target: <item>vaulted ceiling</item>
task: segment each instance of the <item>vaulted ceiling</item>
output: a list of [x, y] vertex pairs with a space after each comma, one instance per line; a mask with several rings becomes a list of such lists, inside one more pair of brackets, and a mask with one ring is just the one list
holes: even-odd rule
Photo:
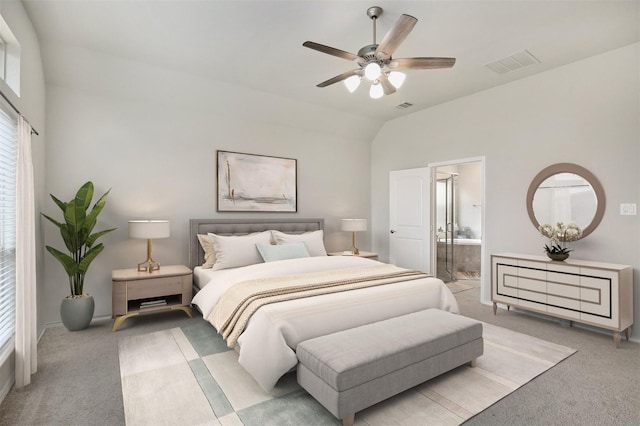
[[[40, 40], [47, 82], [57, 84], [71, 84], [80, 77], [69, 70], [85, 69], [81, 60], [52, 53], [68, 49], [84, 50], [146, 65], [194, 75], [198, 78], [249, 89], [335, 111], [381, 122], [639, 41], [640, 37], [640, 1], [575, 1], [549, 0], [527, 1], [472, 0], [466, 1], [190, 1], [114, 1], [22, 0]], [[362, 47], [372, 43], [372, 24], [366, 13], [367, 8], [376, 5], [385, 9], [377, 24], [378, 42], [403, 12], [419, 19], [417, 25], [395, 53], [394, 57], [437, 56], [458, 58], [452, 69], [408, 70], [405, 84], [397, 93], [375, 100], [369, 98], [365, 87], [350, 95], [341, 83], [324, 88], [315, 87], [318, 83], [355, 67], [352, 62], [304, 48], [302, 42], [309, 40], [355, 53]], [[495, 73], [485, 65], [524, 50], [532, 54], [540, 63], [504, 74]], [[401, 110], [396, 106], [406, 102], [414, 105]], [[100, 84], [96, 77], [91, 84]]]

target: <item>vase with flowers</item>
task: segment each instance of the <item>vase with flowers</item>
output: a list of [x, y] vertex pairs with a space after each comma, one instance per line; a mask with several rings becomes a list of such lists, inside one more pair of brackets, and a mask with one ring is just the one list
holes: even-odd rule
[[541, 225], [538, 229], [541, 234], [542, 235], [550, 239], [550, 244], [545, 244], [544, 249], [548, 257], [553, 260], [561, 261], [567, 259], [572, 250], [568, 248], [567, 243], [570, 242], [579, 240], [582, 236], [583, 229], [574, 223], [564, 224], [563, 222], [559, 222], [554, 226], [547, 224]]

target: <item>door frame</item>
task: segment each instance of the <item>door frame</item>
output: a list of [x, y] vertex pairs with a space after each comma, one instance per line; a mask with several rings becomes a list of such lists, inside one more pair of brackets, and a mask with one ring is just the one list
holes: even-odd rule
[[490, 281], [491, 273], [485, 261], [485, 249], [487, 237], [486, 228], [485, 210], [486, 190], [486, 172], [485, 167], [486, 163], [485, 156], [479, 156], [431, 163], [427, 164], [430, 168], [431, 178], [430, 210], [431, 208], [431, 236], [430, 240], [431, 244], [431, 264], [436, 266], [437, 258], [437, 244], [435, 236], [436, 222], [436, 193], [436, 171], [438, 167], [458, 165], [479, 162], [481, 171], [481, 201], [480, 199], [482, 233], [481, 240], [481, 252], [480, 256], [481, 268], [481, 276], [480, 280], [481, 292], [481, 303], [486, 304], [491, 304], [491, 288]]

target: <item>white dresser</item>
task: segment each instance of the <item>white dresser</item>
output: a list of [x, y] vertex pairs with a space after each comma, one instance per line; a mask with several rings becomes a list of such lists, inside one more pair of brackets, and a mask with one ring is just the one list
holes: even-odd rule
[[614, 331], [614, 342], [617, 348], [620, 343], [620, 335], [623, 330], [628, 341], [633, 320], [633, 274], [631, 266], [569, 259], [565, 261], [552, 261], [545, 257], [519, 254], [504, 253], [491, 255], [492, 271], [492, 298], [494, 315], [498, 303], [506, 304], [507, 308], [514, 307], [537, 312], [612, 330]]

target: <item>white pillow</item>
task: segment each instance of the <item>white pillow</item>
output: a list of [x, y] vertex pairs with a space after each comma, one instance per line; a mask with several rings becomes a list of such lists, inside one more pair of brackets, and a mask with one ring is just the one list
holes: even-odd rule
[[310, 256], [326, 256], [327, 254], [323, 241], [323, 230], [318, 230], [301, 234], [288, 234], [278, 231], [272, 231], [273, 237], [277, 244], [289, 244], [299, 242], [304, 242], [308, 251]]
[[207, 269], [211, 269], [214, 264], [215, 264], [216, 260], [215, 252], [213, 246], [213, 244], [210, 238], [207, 234], [198, 234], [197, 236], [200, 244], [204, 252], [204, 263], [202, 264], [202, 268]]
[[302, 241], [297, 243], [285, 244], [280, 245], [264, 244], [258, 243], [256, 246], [261, 256], [265, 262], [270, 262], [274, 261], [309, 257], [309, 254], [305, 244]]
[[216, 257], [216, 261], [211, 270], [218, 270], [244, 266], [260, 263], [264, 262], [256, 247], [257, 243], [267, 244], [271, 243], [271, 231], [265, 231], [259, 233], [240, 236], [223, 236], [211, 233], [208, 234], [212, 242]]

